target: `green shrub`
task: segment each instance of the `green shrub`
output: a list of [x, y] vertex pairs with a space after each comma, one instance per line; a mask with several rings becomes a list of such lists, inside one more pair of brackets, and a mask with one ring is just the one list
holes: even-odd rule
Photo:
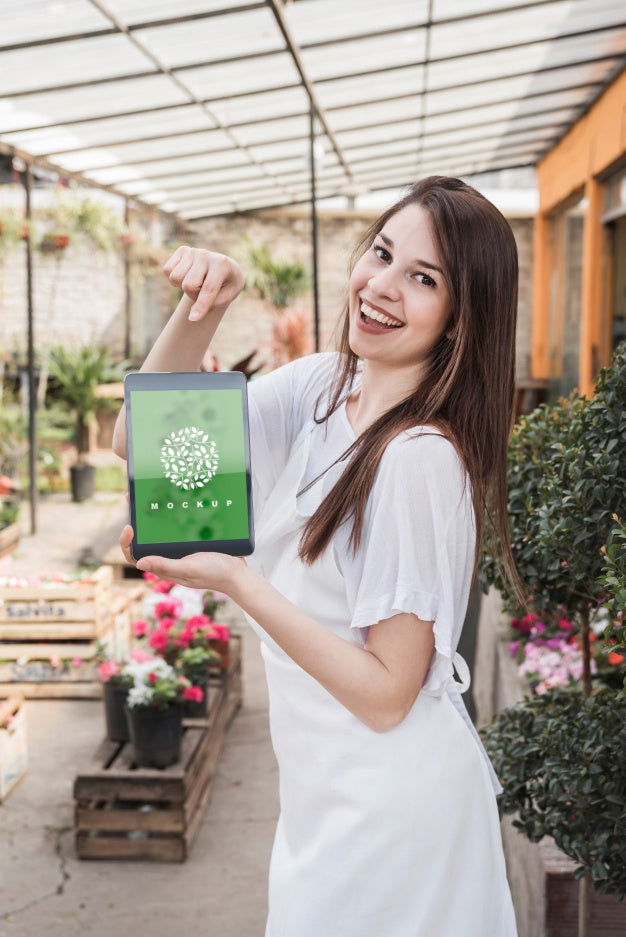
[[589, 870], [596, 890], [609, 893], [620, 899], [626, 894], [626, 696], [605, 690], [586, 698], [576, 691], [554, 689], [500, 712], [482, 732], [484, 743], [504, 787], [499, 803], [502, 814], [519, 813], [514, 823], [533, 843], [550, 835], [562, 851], [578, 863], [575, 874], [578, 879]]

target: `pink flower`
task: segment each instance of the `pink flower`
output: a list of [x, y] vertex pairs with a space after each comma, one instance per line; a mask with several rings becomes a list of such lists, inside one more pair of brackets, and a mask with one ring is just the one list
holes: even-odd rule
[[186, 622], [186, 627], [193, 629], [197, 629], [204, 626], [213, 624], [209, 616], [202, 614], [189, 617]]
[[536, 621], [534, 624], [534, 631], [537, 633], [541, 633], [545, 631], [546, 629], [546, 625], [540, 621]]
[[49, 659], [50, 661], [50, 665], [54, 668], [58, 668], [61, 664], [61, 660], [58, 656], [54, 655], [51, 655]]
[[142, 637], [148, 634], [150, 629], [150, 625], [147, 621], [142, 619], [139, 619], [131, 623], [131, 628], [135, 637]]
[[193, 701], [194, 702], [202, 702], [204, 695], [203, 691], [200, 687], [196, 686], [189, 686], [184, 689], [182, 695], [183, 700]]
[[571, 631], [573, 626], [571, 622], [563, 617], [558, 619], [558, 626], [560, 630], [567, 631]]
[[212, 626], [214, 631], [216, 632], [216, 639], [220, 641], [227, 642], [229, 641], [230, 634], [228, 626], [220, 623], [214, 622]]
[[158, 678], [156, 673], [152, 672], [151, 671], [148, 675], [148, 680], [150, 684], [154, 684], [157, 682]]
[[154, 582], [153, 587], [152, 586], [154, 592], [165, 594], [169, 592], [174, 585], [174, 583], [169, 581], [163, 580]]
[[132, 650], [131, 654], [131, 658], [138, 663], [142, 663], [155, 658], [150, 654], [146, 650], [141, 648], [137, 648]]
[[163, 631], [164, 633], [169, 631], [170, 629], [174, 627], [175, 623], [175, 619], [170, 617], [162, 617], [159, 623], [159, 629]]
[[153, 583], [158, 582], [159, 577], [154, 574], [150, 572], [144, 572], [143, 575], [144, 580], [148, 583]]
[[112, 676], [118, 675], [120, 672], [120, 667], [118, 662], [113, 660], [105, 660], [97, 668], [99, 676], [103, 682], [108, 682]]
[[168, 599], [160, 602], [155, 605], [154, 612], [155, 616], [159, 618], [166, 616], [170, 616], [174, 618], [177, 618], [182, 608], [182, 602], [177, 599]]
[[149, 642], [150, 647], [159, 654], [161, 654], [165, 651], [168, 641], [167, 633], [158, 629], [150, 635]]
[[82, 658], [75, 657], [72, 661], [72, 666], [77, 667], [81, 666], [83, 662]]
[[522, 641], [516, 641], [510, 642], [508, 646], [508, 650], [511, 656], [515, 657], [520, 646]]

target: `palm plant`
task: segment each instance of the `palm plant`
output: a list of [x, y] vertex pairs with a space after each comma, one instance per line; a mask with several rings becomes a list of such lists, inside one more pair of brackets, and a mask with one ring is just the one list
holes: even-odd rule
[[58, 396], [75, 412], [75, 441], [78, 454], [78, 464], [84, 463], [84, 454], [89, 451], [89, 428], [95, 419], [95, 413], [102, 401], [96, 392], [98, 385], [122, 379], [122, 366], [115, 364], [106, 349], [87, 346], [75, 348], [67, 348], [59, 346], [50, 351], [50, 373], [58, 385]]

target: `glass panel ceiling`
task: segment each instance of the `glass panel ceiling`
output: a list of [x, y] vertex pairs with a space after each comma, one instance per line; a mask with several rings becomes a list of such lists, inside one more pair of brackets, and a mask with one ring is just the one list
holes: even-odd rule
[[535, 163], [577, 118], [626, 62], [625, 0], [384, 0], [296, 0], [257, 0], [103, 0], [23, 0], [0, 5], [0, 152], [15, 152], [58, 170], [185, 217], [303, 201], [309, 192], [310, 106], [324, 156], [316, 186], [320, 197], [406, 184], [424, 171], [462, 174]]

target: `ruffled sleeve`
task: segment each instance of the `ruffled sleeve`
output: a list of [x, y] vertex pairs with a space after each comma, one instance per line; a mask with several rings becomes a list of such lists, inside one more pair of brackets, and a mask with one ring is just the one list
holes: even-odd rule
[[470, 485], [453, 445], [434, 429], [419, 428], [394, 439], [383, 456], [367, 506], [361, 546], [356, 557], [343, 549], [339, 561], [346, 583], [348, 600], [352, 615], [351, 626], [361, 631], [361, 640], [365, 641], [369, 627], [400, 612], [413, 613], [421, 619], [434, 622], [435, 654], [422, 691], [439, 696], [449, 684], [453, 674], [455, 654], [466, 611], [473, 571], [475, 543], [475, 524]]
[[254, 510], [256, 519], [285, 467], [295, 441], [304, 424], [313, 417], [315, 404], [319, 396], [329, 385], [337, 359], [336, 354], [315, 354], [298, 359], [250, 382], [248, 389], [253, 497]]

